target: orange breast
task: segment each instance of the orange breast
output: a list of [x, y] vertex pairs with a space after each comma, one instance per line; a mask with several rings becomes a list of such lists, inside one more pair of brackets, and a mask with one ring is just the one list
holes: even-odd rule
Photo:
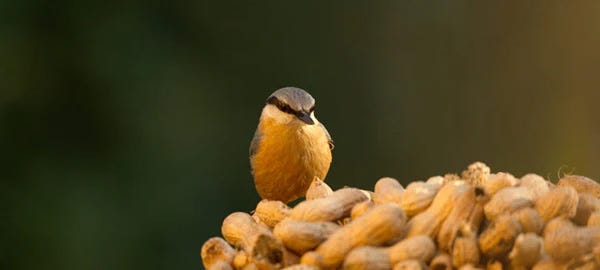
[[328, 143], [328, 139], [323, 129], [317, 125], [311, 125], [293, 126], [282, 124], [266, 119], [258, 127], [262, 135], [257, 151], [251, 160], [255, 185], [260, 196], [265, 199], [278, 200], [288, 202], [305, 195], [307, 189], [315, 176], [324, 179], [329, 169], [332, 157]]

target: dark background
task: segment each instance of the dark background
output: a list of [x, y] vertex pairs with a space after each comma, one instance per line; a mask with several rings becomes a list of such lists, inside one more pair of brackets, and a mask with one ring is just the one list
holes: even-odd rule
[[380, 176], [394, 176], [404, 183], [450, 172], [459, 172], [472, 161], [483, 160], [495, 171], [508, 171], [519, 177], [531, 171], [556, 181], [560, 172], [572, 172], [600, 179], [600, 115], [596, 106], [600, 98], [600, 1], [522, 1], [482, 2], [460, 1], [361, 3], [269, 3], [181, 1], [177, 2], [132, 1], [110, 4], [103, 1], [0, 1], [0, 219], [0, 269], [201, 269], [198, 252], [204, 240], [220, 234], [220, 223], [229, 212], [252, 210], [258, 200], [249, 171], [248, 147], [266, 97], [280, 86], [304, 87], [317, 99], [317, 116], [325, 123], [337, 144], [327, 181], [334, 189], [347, 185], [370, 189]]

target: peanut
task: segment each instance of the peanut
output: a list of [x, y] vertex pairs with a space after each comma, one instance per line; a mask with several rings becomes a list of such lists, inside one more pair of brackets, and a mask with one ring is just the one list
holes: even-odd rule
[[543, 242], [542, 238], [537, 235], [533, 233], [525, 233], [519, 235], [516, 240], [513, 248], [509, 255], [510, 263], [512, 269], [519, 270], [531, 269], [531, 267], [539, 261], [541, 257]]
[[484, 218], [483, 213], [483, 204], [487, 201], [487, 197], [481, 189], [469, 186], [468, 188], [455, 203], [454, 207], [448, 217], [443, 223], [437, 236], [438, 244], [440, 249], [449, 252], [460, 229], [470, 230], [474, 234], [478, 233], [480, 224]]
[[437, 189], [441, 188], [447, 181], [444, 177], [440, 176], [433, 176], [426, 180], [425, 184], [426, 183], [433, 186], [437, 187]]
[[555, 261], [564, 262], [572, 259], [579, 258], [584, 255], [592, 252], [595, 244], [600, 243], [600, 227], [577, 227], [569, 221], [562, 218], [556, 218], [549, 222], [544, 231], [544, 248], [547, 254], [551, 256]]
[[391, 269], [392, 267], [389, 256], [389, 252], [388, 249], [369, 246], [363, 246], [354, 249], [347, 255], [343, 263], [343, 269], [352, 270], [377, 270], [379, 269], [384, 270]]
[[299, 254], [302, 254], [307, 251], [313, 249], [328, 238], [333, 232], [339, 228], [337, 224], [330, 222], [309, 222], [286, 219], [275, 226], [273, 232], [276, 237], [280, 239], [287, 248]]
[[588, 219], [587, 224], [588, 227], [599, 226], [600, 226], [600, 210], [593, 212]]
[[600, 211], [600, 200], [592, 195], [587, 193], [580, 193], [576, 213], [572, 219], [574, 223], [578, 225], [585, 226], [588, 222], [589, 217], [593, 212]]
[[221, 229], [223, 237], [230, 243], [236, 247], [240, 248], [246, 252], [253, 262], [269, 265], [277, 265], [282, 263], [283, 259], [283, 245], [268, 229], [257, 224], [251, 216], [245, 213], [239, 212], [235, 212], [226, 217], [224, 221]]
[[458, 268], [459, 267], [470, 264], [473, 265], [478, 265], [480, 260], [480, 251], [478, 246], [477, 239], [473, 236], [466, 237], [458, 237], [455, 241], [452, 250], [452, 261], [454, 266]]
[[237, 252], [233, 260], [233, 265], [235, 269], [241, 269], [243, 268], [250, 263], [250, 260], [247, 255], [243, 250], [241, 250]]
[[368, 199], [366, 195], [361, 190], [353, 188], [344, 188], [336, 191], [328, 197], [304, 201], [300, 203], [291, 210], [290, 217], [293, 219], [303, 221], [336, 221], [348, 217], [353, 206], [358, 203]]
[[419, 235], [405, 239], [397, 243], [389, 248], [389, 259], [392, 265], [394, 265], [401, 261], [410, 260], [417, 260], [426, 263], [430, 261], [435, 254], [436, 249], [435, 244], [431, 238], [427, 236], [423, 235]]
[[439, 231], [442, 224], [452, 210], [453, 203], [469, 188], [463, 181], [453, 181], [445, 184], [436, 195], [429, 208], [425, 211], [420, 213], [412, 218], [407, 225], [406, 229], [407, 233], [407, 237], [409, 237], [423, 234], [433, 238]]
[[396, 179], [389, 177], [383, 177], [376, 182], [374, 189], [373, 201], [376, 205], [388, 203], [394, 203], [400, 206], [404, 190], [402, 186]]
[[490, 196], [492, 196], [497, 192], [502, 189], [513, 186], [517, 183], [517, 179], [511, 174], [502, 172], [498, 172], [500, 173], [491, 174], [486, 182], [485, 181], [484, 188], [485, 192]]
[[536, 263], [532, 268], [532, 270], [562, 270], [567, 269], [565, 265], [560, 263], [556, 262], [550, 258], [544, 258]]
[[471, 264], [467, 264], [462, 266], [461, 267], [457, 269], [460, 270], [484, 270], [481, 268], [475, 267], [475, 266]]
[[544, 223], [539, 214], [536, 210], [531, 207], [526, 207], [518, 210], [511, 215], [516, 218], [520, 224], [523, 232], [525, 233], [532, 232], [530, 233], [541, 234], [544, 224]]
[[365, 201], [358, 203], [352, 208], [351, 213], [350, 215], [351, 219], [355, 219], [362, 215], [371, 209], [374, 205], [374, 203], [370, 200], [366, 201]]
[[491, 260], [487, 262], [486, 270], [503, 270], [504, 267], [503, 266], [502, 262], [501, 262], [497, 260]]
[[517, 236], [522, 230], [518, 221], [510, 215], [505, 214], [500, 216], [489, 225], [481, 234], [479, 240], [479, 246], [483, 254], [490, 258], [500, 258], [510, 251]]
[[539, 198], [535, 203], [535, 207], [544, 222], [547, 222], [556, 217], [561, 216], [571, 218], [575, 216], [578, 202], [578, 196], [576, 191], [573, 187], [567, 186], [557, 186]]
[[584, 176], [572, 175], [567, 175], [562, 178], [558, 181], [558, 186], [570, 186], [574, 188], [578, 193], [587, 193], [592, 195], [596, 197], [596, 198], [600, 198], [600, 184], [593, 180]]
[[266, 225], [272, 228], [278, 223], [285, 218], [288, 217], [291, 211], [291, 208], [287, 206], [287, 205], [280, 201], [265, 200], [260, 201], [257, 206], [255, 210], [255, 214], [260, 220], [262, 222]]
[[324, 182], [318, 177], [315, 176], [308, 189], [306, 195], [306, 200], [311, 200], [320, 198], [324, 198], [332, 194], [333, 190]]
[[430, 265], [429, 264], [431, 270], [451, 270], [453, 269], [452, 262], [452, 258], [449, 254], [445, 253], [439, 253], [431, 260]]
[[414, 182], [408, 185], [402, 196], [400, 201], [400, 205], [407, 215], [407, 216], [411, 217], [423, 211], [430, 205], [434, 198], [440, 186], [432, 184], [428, 184], [424, 182]]
[[472, 185], [476, 186], [480, 185], [484, 185], [490, 175], [490, 168], [485, 164], [481, 162], [476, 162], [469, 165], [467, 169], [460, 174], [463, 180]]
[[233, 262], [233, 259], [236, 254], [235, 250], [223, 239], [219, 237], [213, 237], [206, 241], [203, 245], [201, 249], [201, 257], [204, 267], [208, 269], [209, 268], [216, 263], [220, 261], [230, 264]]
[[549, 191], [549, 187], [548, 183], [545, 179], [540, 176], [536, 174], [528, 174], [521, 177], [520, 182], [520, 186], [527, 188], [531, 195], [531, 197], [534, 202], [538, 200], [538, 199]]
[[414, 260], [407, 260], [398, 263], [394, 265], [393, 270], [422, 270], [427, 269], [427, 268], [422, 261]]
[[319, 268], [311, 265], [299, 264], [295, 264], [297, 265], [293, 265], [286, 267], [282, 268], [282, 270], [319, 270]]
[[499, 215], [507, 213], [511, 213], [521, 208], [526, 207], [534, 205], [533, 204], [530, 192], [526, 188], [522, 187], [509, 187], [498, 191], [484, 207], [484, 212], [487, 219], [494, 221]]
[[354, 247], [365, 245], [379, 245], [401, 234], [406, 220], [406, 216], [400, 207], [394, 204], [383, 204], [375, 207], [355, 220], [337, 230], [324, 242], [315, 250], [321, 257], [321, 267], [327, 269], [337, 268], [344, 258], [347, 253]]
[[359, 247], [351, 251], [346, 257], [344, 264], [344, 269], [388, 269], [402, 261], [415, 260], [425, 263], [429, 261], [434, 256], [435, 250], [435, 244], [428, 236], [417, 236], [405, 239], [388, 248], [380, 248], [367, 246]]
[[209, 267], [206, 267], [207, 270], [233, 270], [233, 268], [231, 264], [224, 261], [217, 261]]

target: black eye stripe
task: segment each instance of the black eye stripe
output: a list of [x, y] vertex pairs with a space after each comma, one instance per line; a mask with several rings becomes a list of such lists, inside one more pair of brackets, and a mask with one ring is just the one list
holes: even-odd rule
[[281, 101], [277, 98], [274, 96], [272, 96], [268, 98], [266, 103], [269, 104], [275, 105], [278, 109], [286, 113], [292, 114], [297, 116], [301, 116], [303, 114], [300, 112], [296, 111], [290, 107], [290, 106]]

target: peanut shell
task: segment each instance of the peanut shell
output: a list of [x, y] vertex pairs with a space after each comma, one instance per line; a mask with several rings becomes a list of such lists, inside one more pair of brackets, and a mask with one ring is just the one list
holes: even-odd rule
[[348, 217], [353, 206], [358, 203], [369, 199], [361, 190], [353, 188], [344, 188], [336, 191], [328, 197], [304, 201], [300, 203], [291, 210], [290, 217], [295, 220], [306, 221], [335, 221]]
[[333, 191], [327, 184], [317, 177], [315, 176], [308, 189], [306, 195], [306, 200], [310, 200], [327, 197], [333, 193]]
[[488, 219], [492, 221], [496, 219], [499, 215], [505, 214], [509, 214], [521, 208], [527, 207], [533, 205], [530, 192], [526, 188], [522, 187], [508, 187], [510, 188], [505, 188], [497, 192], [484, 207], [484, 211], [485, 215]]
[[593, 180], [584, 176], [572, 175], [566, 175], [560, 179], [557, 185], [560, 186], [570, 186], [574, 188], [578, 193], [587, 193], [592, 195], [596, 197], [596, 198], [600, 198], [600, 184]]
[[578, 203], [578, 195], [575, 189], [569, 186], [557, 186], [539, 198], [535, 203], [535, 207], [543, 221], [547, 222], [556, 217], [563, 216], [561, 217], [571, 218], [575, 216]]

